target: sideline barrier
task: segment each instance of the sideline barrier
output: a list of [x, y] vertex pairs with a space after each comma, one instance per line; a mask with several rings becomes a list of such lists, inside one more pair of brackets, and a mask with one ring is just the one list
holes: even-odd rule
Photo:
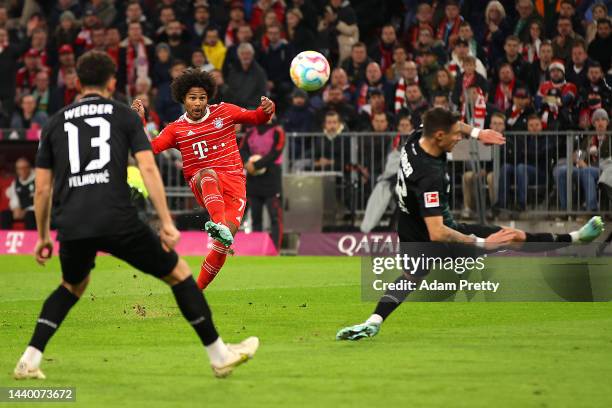
[[399, 250], [399, 239], [396, 233], [384, 232], [382, 233], [371, 233], [367, 234], [359, 233], [301, 233], [299, 242], [298, 255], [313, 256], [367, 256], [373, 252], [384, 251], [394, 252]]
[[[236, 255], [249, 256], [276, 256], [278, 253], [272, 241], [267, 233], [259, 232], [248, 233], [238, 232], [232, 247]], [[37, 239], [37, 231], [24, 231], [0, 230], [0, 254], [14, 254], [29, 255], [33, 253]], [[189, 255], [204, 256], [208, 253], [213, 241], [205, 232], [186, 231], [181, 233], [181, 239], [176, 249], [179, 255]], [[59, 244], [55, 241], [54, 255], [58, 254]], [[55, 239], [56, 233], [52, 230], [51, 236]]]

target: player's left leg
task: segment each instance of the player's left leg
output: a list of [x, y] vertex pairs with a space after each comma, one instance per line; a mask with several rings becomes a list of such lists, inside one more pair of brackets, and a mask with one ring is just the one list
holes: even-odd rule
[[[233, 238], [236, 234], [243, 218], [246, 202], [246, 194], [245, 179], [242, 174], [234, 175], [230, 175], [219, 173], [218, 177], [223, 190], [224, 209], [226, 217], [226, 224]], [[214, 240], [211, 250], [202, 263], [200, 273], [197, 280], [198, 287], [203, 290], [211, 283], [222, 268], [225, 263], [227, 256], [232, 250]]]
[[185, 319], [192, 327], [200, 339], [209, 357], [214, 374], [218, 377], [223, 377], [229, 374], [233, 369], [253, 356], [259, 344], [259, 340], [254, 337], [250, 337], [238, 345], [225, 344], [219, 335], [213, 322], [212, 313], [203, 294], [199, 290], [194, 280], [189, 267], [185, 261], [179, 258], [175, 251], [167, 251], [162, 247], [159, 237], [147, 226], [142, 224], [141, 228], [129, 234], [106, 239], [100, 249], [121, 259], [143, 272], [162, 280], [170, 286], [180, 311]]
[[592, 242], [604, 232], [604, 224], [602, 218], [599, 216], [594, 216], [579, 229], [569, 233], [557, 234], [545, 232], [533, 233], [527, 232], [517, 229], [512, 229], [515, 233], [514, 243], [551, 243], [565, 245], [569, 245], [573, 243], [578, 244], [584, 244]]
[[62, 242], [60, 249], [60, 259], [63, 277], [61, 283], [53, 293], [45, 300], [29, 344], [19, 361], [14, 371], [14, 379], [44, 379], [45, 376], [40, 369], [43, 353], [47, 344], [58, 329], [70, 310], [77, 302], [84, 292], [89, 282], [89, 275], [94, 266], [96, 251], [91, 245], [92, 240], [82, 241]]
[[227, 225], [225, 210], [225, 204], [223, 198], [223, 185], [217, 172], [212, 169], [203, 169], [194, 175], [189, 182], [191, 188], [200, 205], [206, 208], [211, 220], [205, 223], [205, 229], [212, 238], [218, 241], [226, 247], [229, 247], [233, 242], [233, 238]]

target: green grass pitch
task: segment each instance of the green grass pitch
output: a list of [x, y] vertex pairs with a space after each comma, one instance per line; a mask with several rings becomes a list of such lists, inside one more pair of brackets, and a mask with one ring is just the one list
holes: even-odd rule
[[[262, 344], [255, 358], [222, 381], [213, 377], [204, 351], [192, 329], [184, 322], [167, 286], [111, 257], [98, 257], [90, 286], [48, 347], [42, 367], [48, 378], [45, 382], [16, 382], [10, 374], [28, 341], [43, 300], [58, 283], [59, 267], [57, 258], [44, 268], [38, 267], [30, 256], [0, 256], [0, 386], [76, 386], [77, 403], [59, 406], [105, 407], [116, 406], [145, 407], [201, 406], [250, 407], [406, 406], [423, 407], [612, 407], [612, 303], [411, 303], [403, 306], [387, 321], [377, 337], [356, 342], [335, 342], [336, 329], [365, 320], [375, 305], [360, 301], [360, 262], [358, 258], [291, 257], [273, 258], [232, 257], [206, 293], [217, 325], [225, 341], [236, 342], [249, 335], [259, 335]], [[200, 258], [187, 258], [194, 271], [199, 270]]]

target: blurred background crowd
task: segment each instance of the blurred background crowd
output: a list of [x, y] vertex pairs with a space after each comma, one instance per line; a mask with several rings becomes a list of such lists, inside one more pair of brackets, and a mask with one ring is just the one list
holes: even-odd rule
[[[79, 97], [74, 61], [84, 52], [95, 49], [108, 53], [117, 65], [118, 86], [113, 98], [130, 103], [133, 98], [141, 98], [146, 104], [147, 130], [152, 137], [182, 114], [182, 106], [171, 99], [169, 83], [188, 66], [210, 72], [218, 83], [218, 92], [211, 102], [225, 101], [255, 109], [261, 95], [269, 95], [277, 104], [276, 128], [284, 132], [323, 132], [330, 137], [346, 131], [407, 132], [420, 125], [422, 112], [435, 105], [460, 112], [465, 119], [478, 126], [491, 126], [492, 120], [500, 131], [542, 131], [593, 130], [603, 135], [608, 129], [612, 97], [612, 47], [610, 1], [574, 0], [459, 1], [385, 0], [155, 0], [59, 0], [55, 1], [7, 0], [0, 2], [0, 128], [35, 129], [43, 126], [50, 115]], [[540, 150], [527, 147], [521, 152], [511, 151], [514, 163], [501, 165], [497, 192], [491, 191], [491, 203], [504, 208], [512, 184], [517, 184], [514, 205], [524, 210], [525, 198], [520, 196], [541, 169], [534, 162], [519, 167], [516, 161], [530, 161]], [[316, 50], [327, 56], [332, 68], [330, 82], [320, 91], [309, 93], [294, 88], [288, 73], [292, 57], [304, 50]], [[576, 139], [576, 150], [587, 153], [573, 162], [577, 169], [598, 166], [598, 156], [610, 141], [591, 136]], [[545, 159], [542, 171], [560, 180], [569, 164]], [[307, 145], [312, 167], [323, 168], [334, 159]], [[583, 186], [599, 176], [598, 171], [585, 171]], [[597, 208], [585, 189], [583, 205]], [[357, 170], [363, 178], [369, 176], [366, 164]], [[471, 210], [468, 196], [463, 209]], [[304, 154], [294, 145], [292, 154]]]

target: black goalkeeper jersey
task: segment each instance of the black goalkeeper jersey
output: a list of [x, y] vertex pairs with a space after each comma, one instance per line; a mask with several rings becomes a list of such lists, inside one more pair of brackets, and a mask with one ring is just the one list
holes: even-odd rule
[[447, 163], [446, 154], [436, 157], [429, 154], [422, 149], [419, 143], [422, 133], [422, 129], [417, 129], [410, 135], [401, 150], [400, 168], [398, 170], [396, 190], [400, 212], [398, 231], [401, 242], [429, 242], [430, 240], [424, 217], [435, 216], [443, 216], [444, 224], [449, 227], [457, 229], [457, 225], [450, 212], [449, 202], [450, 184], [450, 178], [447, 172]]
[[98, 95], [86, 95], [79, 101], [66, 107], [51, 117], [43, 129], [36, 159], [36, 167], [52, 170], [54, 178], [53, 203], [54, 220], [58, 230], [58, 240], [63, 241], [127, 233], [139, 227], [137, 212], [130, 199], [130, 191], [126, 181], [127, 173], [128, 154], [151, 149], [150, 143], [144, 132], [141, 120], [135, 112], [125, 105]]

